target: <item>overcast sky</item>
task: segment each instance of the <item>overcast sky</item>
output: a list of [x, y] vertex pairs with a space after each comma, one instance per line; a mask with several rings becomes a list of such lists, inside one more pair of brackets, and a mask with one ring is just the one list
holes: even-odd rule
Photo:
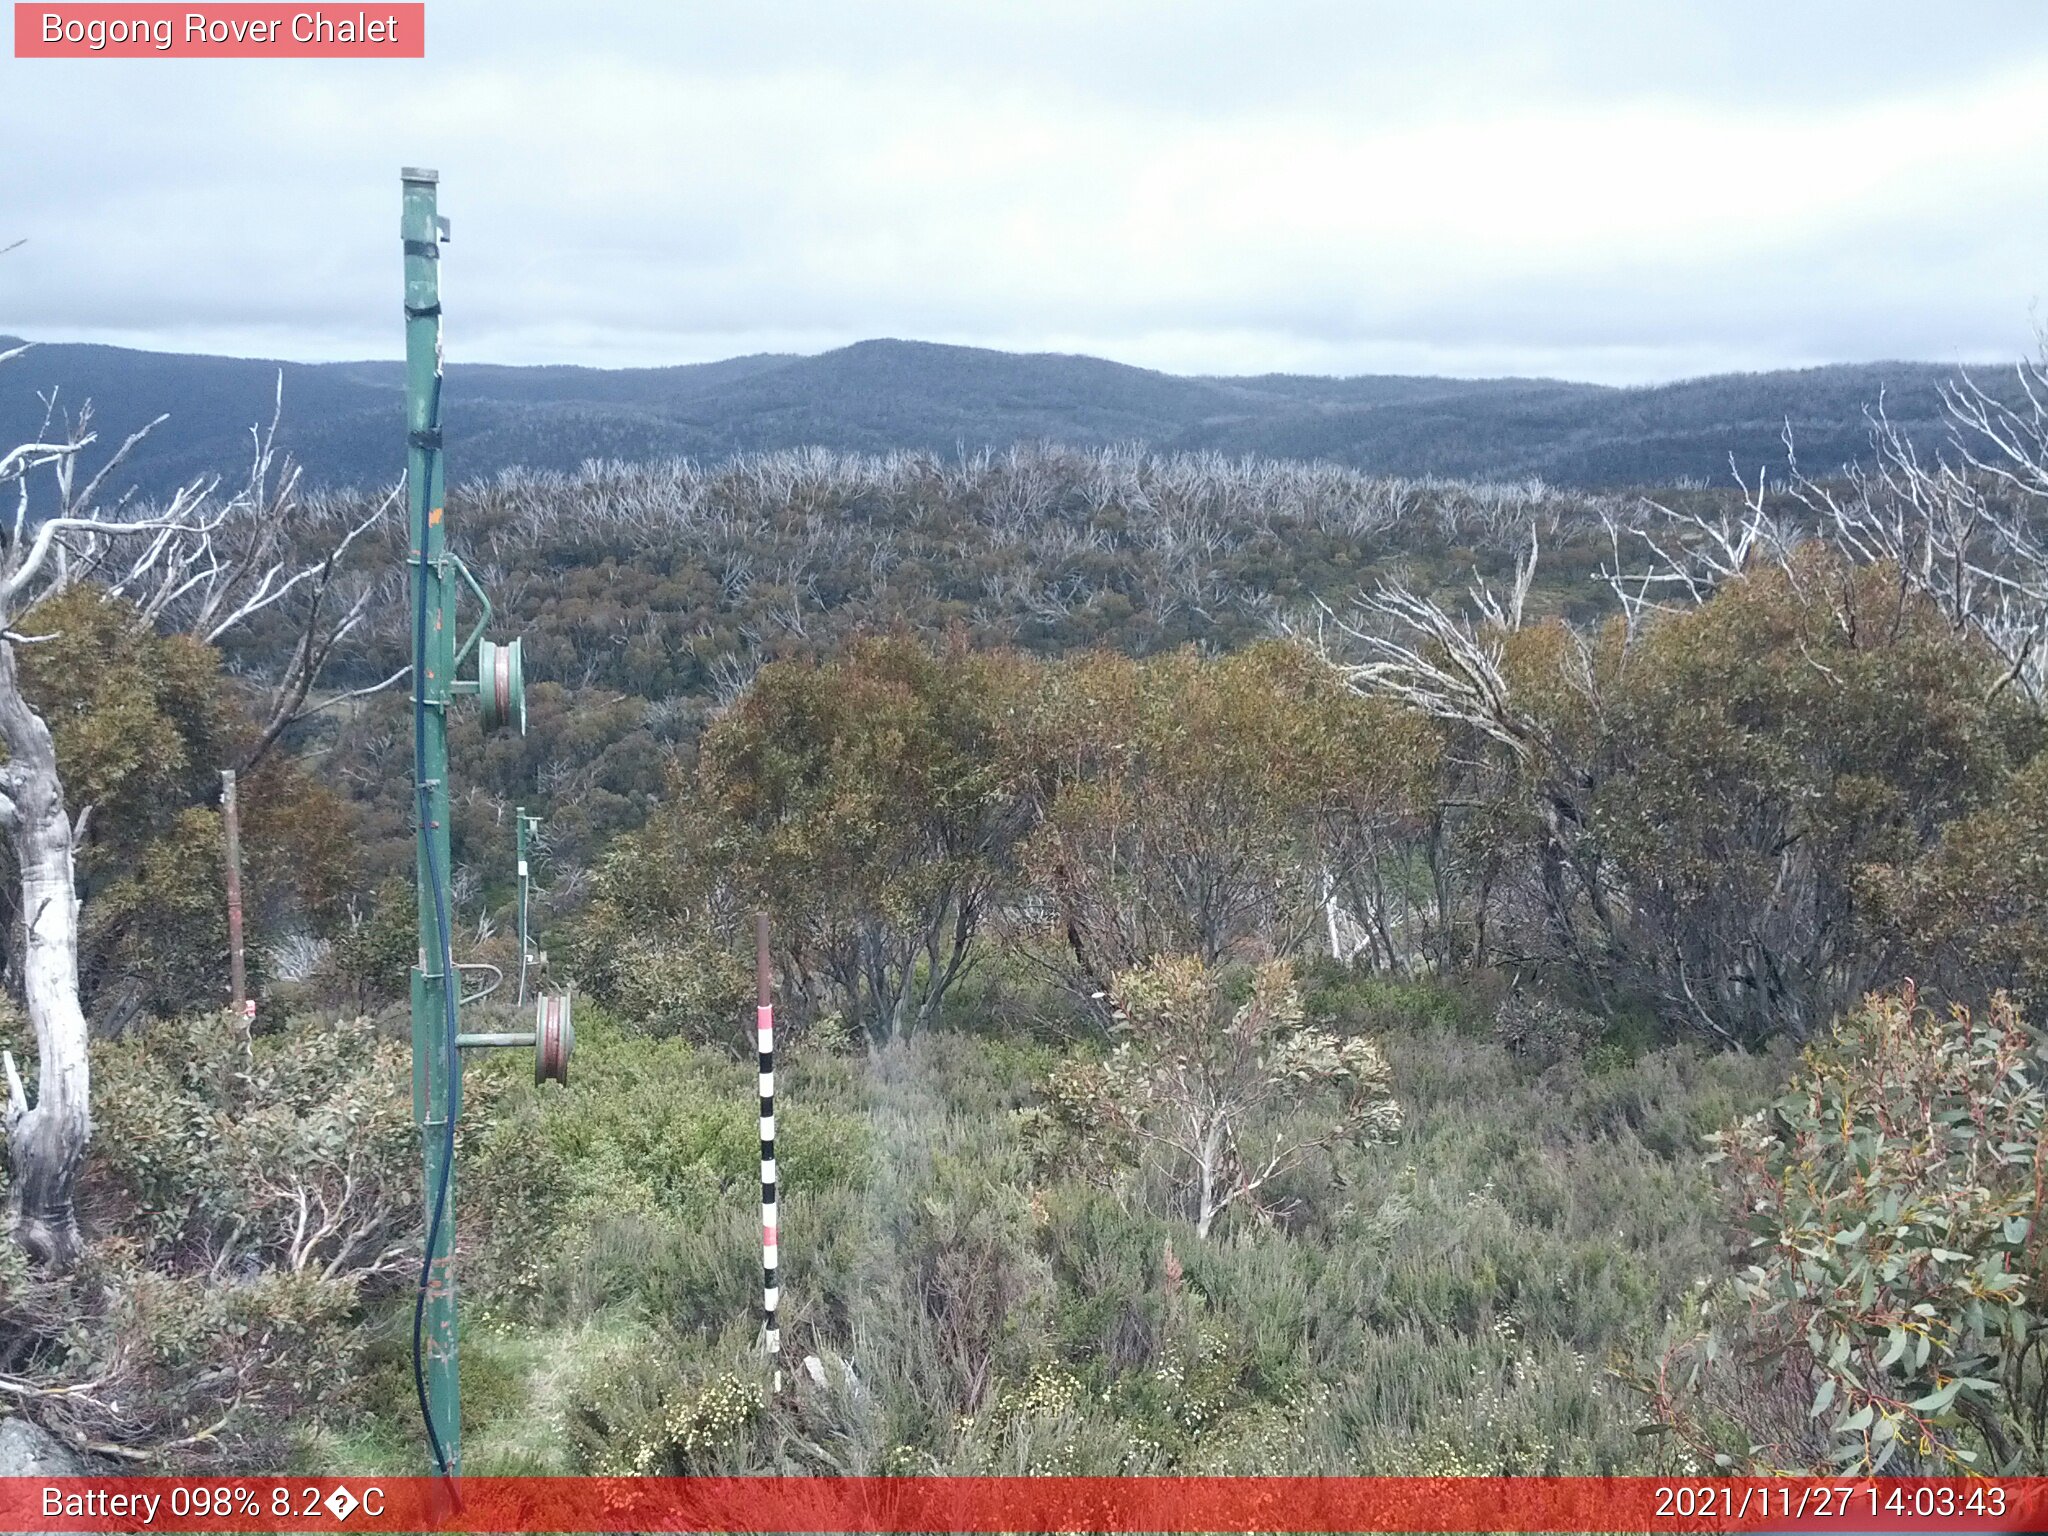
[[2012, 3], [1368, 3], [1364, 0], [582, 0], [430, 0], [425, 62], [0, 59], [0, 244], [28, 242], [0, 260], [0, 333], [312, 360], [398, 355], [398, 167], [437, 166], [456, 239], [443, 262], [451, 360], [646, 365], [899, 336], [1017, 349], [1085, 352], [1181, 372], [1542, 374], [1615, 383], [1878, 357], [1978, 362], [2030, 351], [2048, 278], [2048, 4]]

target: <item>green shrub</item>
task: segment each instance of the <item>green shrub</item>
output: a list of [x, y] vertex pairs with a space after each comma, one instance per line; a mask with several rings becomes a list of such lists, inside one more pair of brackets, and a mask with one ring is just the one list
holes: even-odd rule
[[1793, 1091], [1717, 1136], [1713, 1155], [1752, 1261], [1730, 1285], [1695, 1298], [1701, 1332], [1679, 1338], [1640, 1380], [1660, 1423], [1719, 1465], [2036, 1472], [2044, 1467], [2043, 1281], [2037, 1219], [2043, 1197], [2043, 1094], [2036, 1039], [2001, 995], [1979, 1019], [1957, 1005], [1945, 1017], [1919, 1006], [1910, 984], [1900, 997], [1873, 997], [1806, 1056]]
[[418, 900], [411, 881], [391, 878], [379, 884], [364, 907], [351, 909], [346, 923], [333, 938], [320, 980], [355, 1008], [367, 1010], [406, 996], [410, 973], [418, 954]]
[[300, 1021], [275, 1034], [252, 1037], [226, 1012], [161, 1024], [95, 1051], [95, 1139], [82, 1194], [99, 1221], [117, 1224], [142, 1243], [141, 1258], [176, 1268], [238, 1273], [253, 1264], [356, 1280], [397, 1271], [413, 1224], [418, 1147], [411, 1121], [408, 1074], [401, 1046], [379, 1038], [364, 1020], [323, 1025]]
[[1235, 1205], [1244, 1214], [1270, 1216], [1276, 1209], [1269, 1186], [1338, 1142], [1392, 1138], [1401, 1122], [1398, 1104], [1386, 1093], [1391, 1071], [1378, 1043], [1360, 1034], [1341, 1035], [1307, 1022], [1290, 963], [1275, 960], [1241, 973], [1213, 968], [1194, 956], [1170, 956], [1117, 976], [1113, 990], [1116, 1049], [1106, 1064], [1061, 1068], [1048, 1077], [1042, 1111], [1025, 1126], [1044, 1156], [1066, 1146], [1097, 1162], [1125, 1147], [1156, 1153], [1181, 1209], [1206, 1239], [1218, 1217]]
[[[734, 1050], [752, 1043], [754, 974], [734, 944], [717, 935], [691, 930], [678, 931], [666, 927], [616, 936], [602, 947], [604, 997], [633, 1029], [657, 1038], [677, 1037]], [[585, 945], [586, 952], [597, 953], [596, 946]]]
[[1303, 971], [1304, 1002], [1310, 1018], [1339, 1021], [1351, 1028], [1380, 1033], [1398, 1029], [1435, 1029], [1482, 1033], [1487, 1015], [1477, 989], [1468, 978], [1402, 977], [1341, 967], [1326, 959]]
[[120, 1447], [123, 1455], [162, 1465], [283, 1463], [293, 1438], [361, 1412], [369, 1301], [402, 1285], [416, 1237], [417, 1151], [401, 1054], [362, 1023], [290, 1023], [277, 1035], [248, 1038], [237, 1019], [218, 1013], [155, 1026], [95, 1047], [96, 1129], [79, 1196], [96, 1238], [80, 1271], [62, 1278], [31, 1274], [13, 1245], [0, 1245], [0, 1319], [7, 1373], [49, 1391], [28, 1400], [35, 1415], [67, 1438]]
[[601, 1450], [592, 1469], [602, 1476], [686, 1476], [733, 1470], [747, 1466], [754, 1427], [763, 1414], [763, 1388], [759, 1377], [727, 1372], [706, 1379], [660, 1390], [652, 1410], [632, 1424], [606, 1424], [589, 1409], [583, 1410], [587, 1424], [602, 1427]]
[[1578, 1010], [1538, 994], [1515, 991], [1496, 1010], [1493, 1036], [1510, 1054], [1542, 1068], [1563, 1060], [1580, 1058], [1601, 1033], [1598, 1021]]
[[[715, 1315], [749, 1286], [759, 1304], [759, 1147], [754, 1073], [724, 1052], [678, 1039], [652, 1040], [622, 1029], [607, 1013], [593, 1008], [580, 1017], [578, 1049], [569, 1087], [534, 1087], [520, 1075], [525, 1061], [477, 1064], [467, 1116], [475, 1126], [476, 1146], [463, 1171], [467, 1205], [485, 1232], [472, 1291], [495, 1318], [512, 1319], [566, 1305], [579, 1309], [621, 1303], [652, 1309], [656, 1316]], [[792, 1088], [779, 1112], [778, 1159], [786, 1184], [810, 1197], [859, 1183], [867, 1175], [870, 1128], [843, 1104], [845, 1089], [798, 1051], [789, 1070]], [[496, 1111], [484, 1113], [476, 1096], [491, 1079], [501, 1084]]]
[[[473, 1061], [463, 1171], [465, 1234], [483, 1238], [464, 1274], [467, 1335], [502, 1367], [477, 1385], [475, 1451], [494, 1470], [681, 1470], [836, 1473], [1641, 1472], [1669, 1465], [1664, 1446], [1637, 1438], [1634, 1403], [1601, 1374], [1610, 1357], [1645, 1349], [1654, 1322], [1717, 1253], [1710, 1180], [1696, 1162], [1699, 1138], [1764, 1092], [1773, 1064], [1685, 1047], [1649, 1051], [1600, 1074], [1520, 1060], [1484, 1035], [1411, 1023], [1383, 1037], [1404, 1121], [1396, 1141], [1341, 1141], [1269, 1188], [1286, 1211], [1230, 1224], [1204, 1244], [1171, 1215], [1164, 1170], [1133, 1165], [1104, 1180], [1070, 1157], [1034, 1157], [1027, 1132], [1041, 1080], [1089, 1054], [1039, 1039], [937, 1030], [857, 1057], [799, 1044], [783, 1067], [783, 1399], [737, 1427], [713, 1411], [729, 1378], [760, 1393], [759, 1262], [750, 1072], [721, 1051], [638, 1036], [593, 1008], [570, 1090], [533, 1090], [516, 1058]], [[401, 1339], [386, 1370], [392, 1442], [410, 1444]], [[1321, 1027], [1341, 1039], [1361, 1021], [1327, 1014]]]

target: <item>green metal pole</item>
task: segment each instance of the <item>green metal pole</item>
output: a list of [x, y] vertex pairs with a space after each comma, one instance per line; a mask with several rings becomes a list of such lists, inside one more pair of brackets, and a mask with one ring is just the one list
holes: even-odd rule
[[[460, 1058], [452, 1044], [457, 1022], [448, 1016], [445, 925], [452, 922], [447, 881], [450, 867], [447, 723], [455, 655], [454, 589], [446, 559], [445, 480], [440, 443], [441, 338], [438, 269], [440, 229], [437, 213], [438, 172], [408, 168], [402, 172], [406, 331], [406, 403], [410, 537], [408, 624], [414, 629], [413, 674], [416, 706], [416, 802], [420, 807], [417, 847], [419, 962], [411, 975], [415, 1118], [421, 1135], [427, 1221], [435, 1236], [427, 1260], [421, 1344], [427, 1415], [449, 1476], [460, 1472], [460, 1433], [453, 1174], [448, 1157], [448, 1119], [459, 1102]], [[416, 624], [423, 600], [426, 619], [423, 642]]]

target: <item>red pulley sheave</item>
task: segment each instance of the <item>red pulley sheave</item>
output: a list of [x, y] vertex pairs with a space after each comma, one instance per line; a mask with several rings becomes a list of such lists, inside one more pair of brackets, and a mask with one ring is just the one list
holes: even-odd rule
[[535, 1084], [552, 1080], [566, 1087], [569, 1061], [575, 1044], [569, 993], [559, 994], [543, 994], [537, 1001], [535, 1040]]
[[522, 736], [526, 730], [526, 711], [524, 691], [522, 645], [519, 639], [502, 643], [484, 639], [478, 647], [478, 674], [477, 689], [485, 731], [513, 730]]

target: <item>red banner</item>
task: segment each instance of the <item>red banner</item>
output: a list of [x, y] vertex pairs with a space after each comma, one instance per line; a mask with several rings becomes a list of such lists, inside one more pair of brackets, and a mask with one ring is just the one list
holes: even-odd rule
[[1719, 1532], [1999, 1532], [2048, 1530], [2048, 1480], [1520, 1478], [479, 1478], [450, 1483], [427, 1479], [113, 1478], [0, 1479], [0, 1529], [15, 1532], [874, 1532]]
[[16, 57], [75, 58], [424, 58], [425, 3], [373, 3], [354, 7], [257, 3], [205, 4], [23, 3], [14, 4], [14, 51]]

